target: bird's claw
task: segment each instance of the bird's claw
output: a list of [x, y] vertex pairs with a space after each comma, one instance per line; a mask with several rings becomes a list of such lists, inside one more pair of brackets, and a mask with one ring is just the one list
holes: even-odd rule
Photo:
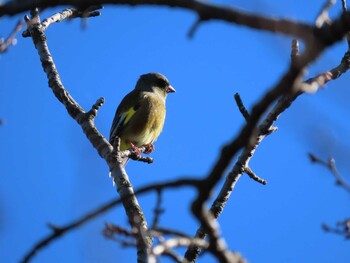
[[141, 154], [141, 152], [138, 147], [137, 147], [132, 143], [130, 142], [129, 144], [131, 148], [135, 153], [138, 158], [140, 158]]
[[148, 143], [150, 144], [143, 145], [146, 149], [144, 153], [147, 154], [148, 154], [152, 153], [155, 149], [154, 145], [152, 143]]

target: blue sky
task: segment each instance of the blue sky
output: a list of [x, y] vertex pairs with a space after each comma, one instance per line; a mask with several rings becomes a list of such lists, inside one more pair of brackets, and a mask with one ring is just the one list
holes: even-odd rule
[[[48, 44], [64, 85], [81, 106], [87, 109], [101, 96], [107, 100], [98, 113], [96, 124], [101, 133], [108, 136], [115, 110], [123, 96], [131, 90], [140, 74], [156, 71], [166, 75], [178, 92], [169, 95], [167, 103], [167, 118], [163, 132], [156, 143], [155, 162], [151, 165], [130, 162], [126, 168], [135, 187], [185, 176], [201, 177], [206, 175], [215, 162], [221, 147], [238, 133], [244, 122], [233, 100], [234, 93], [239, 92], [248, 109], [281, 77], [289, 64], [291, 38], [215, 21], [201, 24], [193, 39], [187, 38], [187, 32], [197, 18], [193, 13], [178, 9], [143, 7], [105, 7], [100, 17], [89, 19], [86, 29], [78, 19], [53, 25], [47, 31]], [[264, 140], [251, 161], [251, 168], [269, 183], [264, 187], [244, 176], [240, 179], [219, 221], [223, 235], [231, 249], [238, 251], [251, 262], [348, 262], [350, 258], [349, 243], [339, 236], [323, 233], [321, 223], [333, 224], [349, 216], [349, 194], [334, 184], [334, 180], [326, 169], [309, 163], [306, 153], [311, 152], [325, 159], [331, 155], [335, 157], [337, 166], [346, 180], [350, 181], [348, 159], [350, 150], [348, 117], [350, 112], [348, 105], [350, 75], [346, 74], [314, 95], [303, 95], [277, 120], [278, 131]], [[108, 168], [89, 143], [78, 126], [69, 116], [48, 87], [46, 78], [31, 40], [18, 37], [18, 44], [0, 56], [0, 115], [7, 123], [0, 127], [0, 216], [0, 262], [18, 262], [34, 243], [49, 233], [47, 222], [59, 225], [65, 224], [118, 195], [108, 177]], [[118, 244], [105, 239], [101, 234], [105, 221], [128, 227], [125, 211], [119, 206], [47, 247], [34, 258], [33, 262], [116, 262], [133, 262], [136, 257], [134, 249], [120, 248]], [[216, 1], [220, 3], [239, 7], [247, 11], [278, 17], [288, 17], [312, 24], [324, 1], [271, 1]], [[193, 235], [199, 223], [188, 213], [195, 192], [188, 188], [165, 191], [163, 207], [165, 211], [159, 225], [179, 229]], [[327, 50], [309, 69], [309, 77], [338, 65], [347, 47], [343, 42]], [[138, 198], [148, 220], [151, 221], [155, 198], [153, 193]], [[20, 17], [5, 17], [0, 19], [0, 34], [6, 36]], [[211, 255], [204, 255], [199, 262], [215, 262]], [[330, 12], [334, 18], [340, 11], [340, 2]], [[50, 9], [42, 14], [43, 19], [60, 9]]]

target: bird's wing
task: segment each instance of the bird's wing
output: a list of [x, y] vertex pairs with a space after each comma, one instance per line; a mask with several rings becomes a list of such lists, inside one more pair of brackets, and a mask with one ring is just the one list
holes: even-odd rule
[[138, 94], [133, 93], [129, 93], [123, 100], [120, 104], [120, 105], [124, 105], [124, 107], [119, 106], [116, 112], [112, 125], [110, 132], [110, 141], [113, 145], [114, 142], [113, 142], [116, 136], [120, 136], [120, 135], [136, 112], [140, 107], [140, 99], [138, 95], [137, 97]]

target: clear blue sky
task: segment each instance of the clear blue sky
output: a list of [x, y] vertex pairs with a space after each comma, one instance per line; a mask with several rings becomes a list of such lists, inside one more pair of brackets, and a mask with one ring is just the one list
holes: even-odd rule
[[[64, 85], [81, 106], [88, 110], [98, 97], [104, 97], [106, 102], [99, 112], [96, 121], [97, 128], [107, 137], [117, 105], [125, 94], [131, 90], [140, 74], [156, 71], [165, 74], [178, 92], [169, 96], [167, 103], [167, 118], [163, 132], [156, 143], [155, 164], [149, 165], [131, 162], [126, 166], [134, 187], [185, 176], [204, 177], [213, 165], [222, 146], [237, 134], [244, 122], [234, 103], [233, 94], [239, 92], [248, 109], [281, 77], [289, 64], [291, 38], [214, 21], [201, 25], [193, 39], [187, 39], [187, 33], [197, 16], [183, 9], [153, 8], [105, 7], [100, 17], [89, 19], [86, 29], [82, 29], [80, 19], [52, 25], [47, 32], [48, 44]], [[251, 262], [319, 262], [350, 262], [349, 242], [339, 236], [323, 233], [321, 223], [333, 224], [350, 216], [349, 194], [334, 185], [334, 180], [325, 168], [310, 164], [306, 153], [310, 151], [324, 158], [335, 156], [340, 173], [350, 182], [349, 151], [349, 87], [350, 76], [349, 72], [316, 94], [301, 96], [277, 122], [278, 132], [265, 139], [251, 162], [251, 168], [269, 183], [264, 187], [243, 176], [237, 185], [219, 221], [229, 247], [240, 252]], [[6, 124], [0, 127], [0, 262], [18, 262], [34, 243], [50, 232], [46, 225], [48, 222], [59, 225], [65, 224], [118, 195], [108, 176], [108, 168], [92, 147], [79, 127], [69, 116], [48, 87], [46, 78], [31, 40], [18, 37], [18, 44], [0, 56], [0, 118], [6, 119]], [[33, 262], [134, 262], [136, 257], [134, 249], [120, 248], [118, 244], [105, 239], [101, 234], [105, 221], [128, 227], [124, 210], [119, 207], [72, 232], [43, 250], [34, 258]], [[277, 17], [286, 17], [312, 23], [324, 1], [217, 1], [223, 4], [233, 4], [245, 10]], [[165, 191], [163, 205], [165, 212], [160, 221], [161, 226], [176, 228], [192, 235], [199, 225], [188, 212], [195, 193], [189, 189]], [[344, 42], [329, 49], [309, 70], [309, 76], [322, 72], [338, 64], [347, 47]], [[138, 198], [148, 220], [152, 219], [155, 195], [151, 194]], [[6, 36], [20, 16], [0, 19], [0, 34]], [[340, 2], [330, 13], [335, 17], [340, 11]], [[215, 262], [210, 255], [205, 255], [200, 262]], [[43, 19], [57, 9], [50, 9], [41, 15]]]

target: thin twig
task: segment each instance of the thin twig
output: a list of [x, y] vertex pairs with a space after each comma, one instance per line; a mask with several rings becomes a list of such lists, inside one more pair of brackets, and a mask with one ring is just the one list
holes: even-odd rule
[[154, 218], [151, 227], [151, 229], [156, 229], [158, 226], [160, 220], [160, 216], [164, 213], [164, 209], [162, 207], [161, 209], [162, 201], [162, 189], [158, 189], [156, 193], [157, 193], [157, 199], [155, 208], [153, 210]]
[[330, 157], [327, 162], [319, 158], [313, 154], [312, 153], [308, 153], [309, 157], [312, 162], [320, 164], [330, 170], [332, 175], [335, 177], [336, 181], [336, 185], [340, 186], [344, 189], [350, 193], [350, 184], [349, 184], [346, 182], [338, 171], [336, 167], [334, 158]]
[[7, 38], [6, 40], [0, 39], [0, 53], [7, 51], [10, 46], [15, 44], [16, 43], [16, 39], [15, 38], [18, 32], [22, 29], [23, 25], [23, 21], [21, 20], [19, 20], [14, 28]]
[[[105, 203], [105, 204], [94, 209], [90, 212], [76, 220], [63, 226], [59, 227], [56, 226], [56, 230], [46, 236], [36, 243], [33, 247], [25, 256], [22, 261], [23, 263], [28, 262], [37, 253], [43, 248], [47, 246], [59, 238], [73, 230], [78, 228], [89, 222], [93, 219], [103, 214], [111, 209], [116, 206], [122, 204], [122, 198], [117, 198]], [[135, 195], [141, 195], [147, 193], [151, 191], [157, 191], [160, 189], [175, 188], [185, 186], [190, 186], [198, 188], [200, 184], [200, 180], [194, 179], [188, 179], [184, 178], [168, 182], [153, 184], [135, 190]]]
[[337, 223], [335, 227], [331, 227], [325, 224], [322, 224], [322, 229], [326, 232], [328, 232], [336, 234], [343, 236], [347, 239], [350, 239], [350, 219], [347, 219], [343, 221]]
[[319, 28], [322, 27], [325, 23], [330, 25], [331, 21], [328, 14], [329, 9], [334, 5], [336, 1], [334, 0], [327, 0], [323, 6], [317, 18], [316, 18], [315, 26]]
[[[89, 11], [82, 10], [75, 8], [68, 8], [60, 12], [56, 13], [50, 17], [43, 20], [41, 24], [41, 29], [43, 32], [46, 31], [51, 24], [61, 22], [66, 19], [69, 19], [79, 17], [86, 18], [91, 17], [95, 17], [100, 15], [100, 12], [96, 10], [103, 8], [101, 7], [103, 6], [95, 6], [92, 10], [90, 7]], [[22, 34], [23, 37], [30, 37], [30, 33], [29, 30], [25, 30]]]
[[237, 93], [235, 93], [234, 98], [239, 110], [246, 121], [248, 121], [250, 116], [249, 117], [249, 113], [248, 111], [244, 105], [242, 100], [239, 94]]
[[[269, 131], [277, 119], [302, 93], [302, 89], [299, 88], [293, 93], [282, 96], [272, 110], [267, 115], [267, 117], [263, 120], [259, 126], [259, 130], [258, 135], [255, 140], [251, 140], [251, 142], [243, 151], [229, 174], [226, 178], [225, 182], [216, 198], [211, 206], [210, 211], [213, 214], [214, 218], [218, 218], [222, 212], [237, 182], [243, 173], [258, 146], [259, 146], [261, 142], [269, 133]], [[185, 259], [191, 262], [195, 262], [201, 251], [201, 249], [195, 246], [190, 246], [185, 253]], [[350, 68], [346, 66], [347, 62], [344, 57], [339, 65], [330, 71], [339, 70], [339, 74], [333, 76], [333, 80], [339, 77], [343, 73], [344, 73]], [[195, 237], [204, 239], [207, 235], [207, 230], [201, 219], [201, 225], [196, 232]], [[304, 51], [304, 55], [299, 55], [295, 64], [291, 63], [291, 69], [303, 65], [306, 59], [306, 55]], [[287, 83], [283, 83], [283, 80], [289, 79], [288, 74], [286, 74], [279, 85], [288, 85]], [[227, 154], [224, 147], [221, 154]], [[315, 53], [314, 49], [308, 52]], [[251, 121], [253, 115], [251, 115], [249, 120]], [[301, 84], [295, 85], [297, 88]], [[310, 61], [313, 59], [309, 56]], [[342, 34], [346, 34], [345, 30]], [[295, 50], [291, 52], [295, 54]], [[321, 87], [318, 85], [317, 89]], [[220, 164], [218, 161], [216, 165]], [[333, 23], [333, 26], [337, 23]]]
[[251, 169], [252, 168], [246, 167], [245, 166], [245, 170], [244, 170], [247, 175], [252, 179], [264, 185], [268, 184], [267, 183], [265, 179], [261, 178], [254, 173]]
[[0, 17], [4, 15], [13, 15], [30, 10], [36, 7], [40, 8], [44, 8], [56, 6], [81, 6], [110, 4], [119, 5], [128, 5], [133, 6], [140, 5], [153, 5], [175, 7], [186, 9], [195, 12], [203, 20], [220, 20], [240, 25], [244, 25], [254, 29], [271, 31], [297, 37], [304, 40], [305, 42], [312, 43], [313, 34], [312, 31], [312, 26], [300, 22], [296, 22], [291, 19], [283, 19], [269, 18], [256, 14], [250, 14], [234, 8], [231, 6], [222, 6], [200, 0], [135, 0], [131, 1], [119, 0], [97, 0], [93, 1], [81, 0], [52, 0], [48, 1], [44, 0], [30, 0], [18, 2], [14, 0], [5, 2], [0, 8]]
[[193, 24], [190, 28], [190, 30], [189, 30], [187, 35], [190, 39], [194, 37], [195, 34], [202, 22], [201, 18], [199, 17]]

